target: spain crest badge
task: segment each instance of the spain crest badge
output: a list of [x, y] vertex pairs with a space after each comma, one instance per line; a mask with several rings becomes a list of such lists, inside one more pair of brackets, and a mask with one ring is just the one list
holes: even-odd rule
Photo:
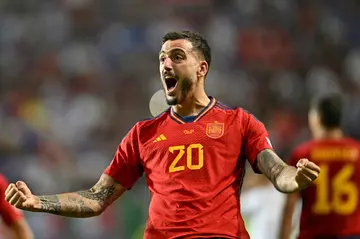
[[208, 123], [206, 129], [206, 135], [211, 138], [216, 139], [222, 137], [224, 133], [224, 123], [220, 123], [216, 121], [213, 123]]

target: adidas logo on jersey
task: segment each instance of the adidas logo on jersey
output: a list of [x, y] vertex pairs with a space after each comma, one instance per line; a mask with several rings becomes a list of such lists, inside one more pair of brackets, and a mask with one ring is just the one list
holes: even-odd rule
[[154, 142], [158, 142], [163, 141], [168, 139], [162, 134], [160, 136], [156, 138], [153, 142], [156, 143]]

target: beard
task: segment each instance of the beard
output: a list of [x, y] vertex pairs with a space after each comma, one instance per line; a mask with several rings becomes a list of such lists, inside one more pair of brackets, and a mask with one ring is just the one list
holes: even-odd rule
[[166, 103], [169, 105], [176, 105], [180, 103], [181, 103], [182, 100], [185, 99], [188, 94], [192, 89], [193, 87], [193, 83], [191, 79], [189, 78], [185, 78], [179, 82], [180, 86], [180, 92], [178, 95], [172, 96], [167, 96], [166, 94]]

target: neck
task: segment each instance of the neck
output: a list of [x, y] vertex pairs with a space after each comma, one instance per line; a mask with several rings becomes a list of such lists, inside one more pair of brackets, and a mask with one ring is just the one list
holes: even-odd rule
[[176, 104], [178, 105], [173, 106], [173, 110], [179, 115], [183, 117], [188, 116], [193, 116], [199, 114], [201, 111], [203, 109], [209, 104], [210, 100], [203, 89], [201, 91], [195, 92], [194, 93], [190, 95], [190, 94], [185, 98], [181, 104]]
[[335, 129], [327, 129], [323, 130], [323, 131], [320, 137], [322, 139], [340, 139], [344, 137], [343, 131], [341, 129], [337, 128]]

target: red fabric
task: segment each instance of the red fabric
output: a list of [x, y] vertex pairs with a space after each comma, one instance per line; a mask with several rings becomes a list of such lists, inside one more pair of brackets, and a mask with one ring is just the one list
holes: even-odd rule
[[151, 202], [149, 208], [149, 215], [144, 238], [149, 239], [191, 238], [212, 237], [234, 238], [249, 239], [240, 212], [240, 192], [246, 159], [248, 159], [256, 171], [256, 157], [259, 152], [265, 149], [271, 148], [265, 127], [250, 114], [241, 109], [230, 109], [213, 102], [194, 122], [182, 124], [180, 120], [174, 119], [169, 110], [155, 118], [137, 123], [120, 144], [113, 160], [105, 173], [117, 180], [127, 188], [131, 188], [135, 182], [144, 172], [146, 176], [147, 185], [151, 193]]
[[1, 193], [0, 200], [0, 214], [3, 220], [6, 225], [11, 225], [15, 222], [23, 217], [23, 216], [20, 210], [17, 209], [8, 203], [5, 199], [5, 191], [8, 185], [8, 183], [4, 176], [0, 174], [0, 195]]
[[135, 125], [126, 136], [119, 145], [117, 150], [111, 163], [106, 169], [104, 173], [112, 177], [116, 180], [123, 186], [129, 190], [137, 180], [139, 178], [142, 176], [142, 170], [139, 152], [138, 137], [137, 129], [138, 125]]
[[298, 160], [302, 158], [307, 158], [320, 166], [321, 170], [319, 177], [310, 187], [302, 191], [303, 203], [300, 226], [300, 239], [311, 239], [316, 237], [333, 236], [340, 237], [360, 234], [360, 203], [359, 199], [360, 195], [360, 143], [350, 138], [345, 138], [340, 140], [331, 140], [311, 141], [304, 144], [295, 149], [289, 161], [290, 164], [295, 166]]

